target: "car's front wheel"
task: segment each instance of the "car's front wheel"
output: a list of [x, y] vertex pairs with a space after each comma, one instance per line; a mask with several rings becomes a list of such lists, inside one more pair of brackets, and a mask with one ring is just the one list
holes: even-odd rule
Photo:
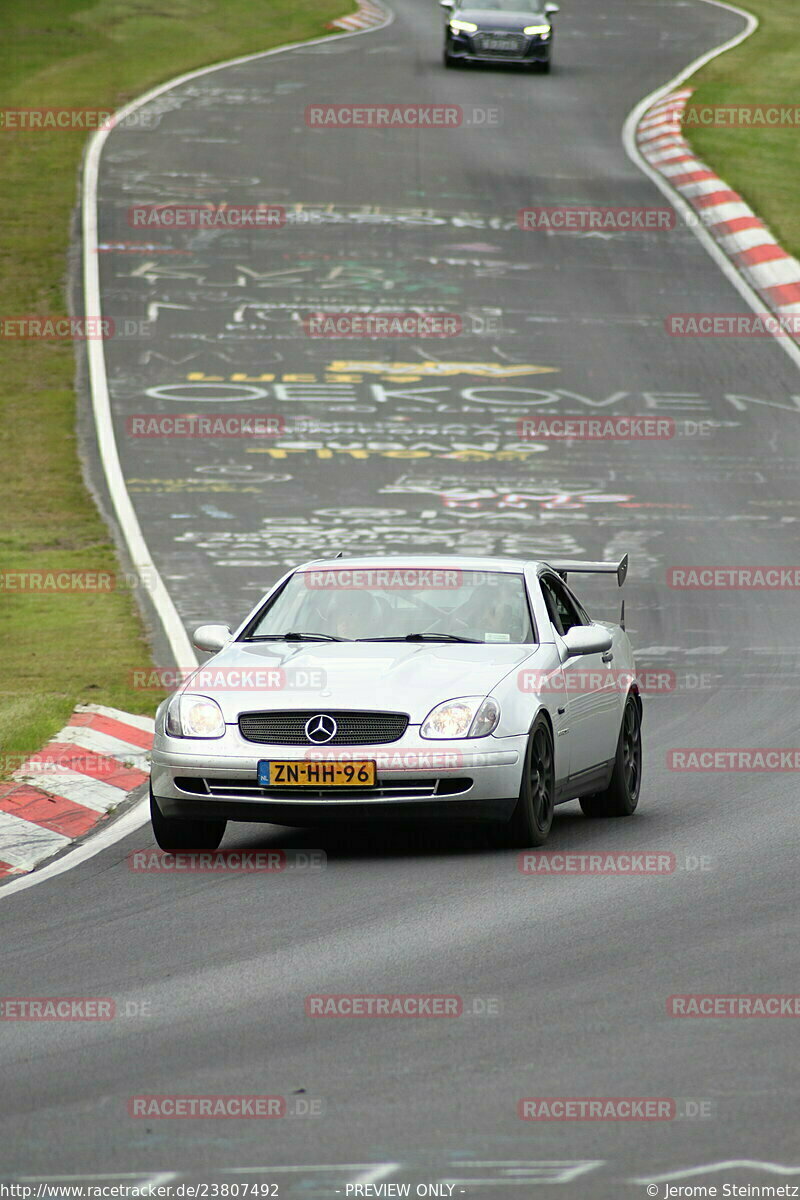
[[546, 842], [553, 821], [555, 793], [554, 753], [552, 732], [545, 717], [541, 714], [535, 721], [530, 733], [526, 750], [520, 794], [510, 821], [502, 829], [504, 844], [521, 849], [540, 846]]
[[161, 812], [150, 787], [150, 808], [151, 822], [156, 843], [162, 850], [175, 851], [213, 850], [218, 847], [225, 833], [227, 822], [223, 820], [202, 821], [177, 818], [167, 818]]
[[641, 787], [642, 767], [641, 712], [638, 699], [630, 694], [626, 700], [611, 780], [606, 791], [579, 799], [581, 807], [586, 816], [596, 818], [622, 817], [632, 815], [637, 806]]
[[446, 46], [443, 52], [443, 60], [444, 66], [448, 68], [452, 68], [456, 66], [456, 61], [452, 55], [449, 52]]

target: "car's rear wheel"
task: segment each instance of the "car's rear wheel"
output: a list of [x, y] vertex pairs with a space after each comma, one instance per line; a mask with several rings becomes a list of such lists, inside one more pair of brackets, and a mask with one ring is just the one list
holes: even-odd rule
[[637, 806], [640, 792], [642, 772], [641, 712], [637, 698], [630, 694], [626, 701], [617, 747], [614, 766], [609, 786], [604, 792], [581, 798], [580, 805], [585, 815], [594, 818], [622, 817], [632, 815]]
[[151, 822], [155, 839], [161, 850], [174, 851], [213, 850], [218, 847], [225, 833], [227, 822], [223, 820], [200, 821], [177, 818], [167, 818], [161, 812], [150, 787], [150, 808]]
[[553, 821], [555, 792], [554, 752], [552, 732], [545, 717], [541, 714], [535, 721], [530, 733], [525, 757], [520, 795], [510, 821], [502, 830], [504, 844], [522, 849], [540, 846], [546, 842]]

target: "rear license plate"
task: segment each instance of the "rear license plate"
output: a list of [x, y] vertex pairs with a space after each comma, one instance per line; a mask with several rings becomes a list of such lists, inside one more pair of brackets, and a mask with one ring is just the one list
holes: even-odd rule
[[263, 760], [258, 762], [258, 785], [264, 787], [348, 788], [373, 787], [376, 781], [376, 763], [372, 761], [334, 763], [314, 761], [269, 761]]

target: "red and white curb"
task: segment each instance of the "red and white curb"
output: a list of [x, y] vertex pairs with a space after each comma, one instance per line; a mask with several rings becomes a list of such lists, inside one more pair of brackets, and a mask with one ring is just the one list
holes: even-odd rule
[[0, 784], [0, 876], [25, 874], [106, 819], [109, 812], [123, 801], [128, 793], [147, 780], [148, 756], [153, 740], [154, 720], [98, 705], [78, 706], [67, 724], [55, 738], [14, 772], [10, 781]]
[[682, 117], [692, 89], [682, 88], [663, 96], [643, 114], [636, 129], [636, 141], [639, 152], [652, 169], [659, 173], [688, 203], [724, 253], [773, 313], [787, 320], [787, 330], [791, 332], [796, 320], [800, 326], [800, 262], [782, 248], [766, 226], [740, 196], [693, 153], [681, 130]]
[[367, 29], [385, 24], [387, 15], [385, 10], [370, 0], [360, 0], [358, 8], [356, 13], [337, 19], [329, 23], [328, 27], [351, 31]]

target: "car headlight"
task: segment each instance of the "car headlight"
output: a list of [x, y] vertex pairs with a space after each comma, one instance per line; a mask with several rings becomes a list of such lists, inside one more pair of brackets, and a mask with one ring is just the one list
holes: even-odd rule
[[219, 738], [225, 734], [225, 724], [222, 712], [218, 704], [208, 697], [180, 694], [171, 701], [166, 714], [165, 728], [167, 735], [175, 737], [204, 738]]
[[491, 696], [485, 698], [476, 696], [459, 698], [446, 701], [436, 706], [424, 720], [420, 729], [420, 736], [427, 739], [454, 739], [483, 737], [493, 732], [499, 722], [500, 710], [498, 702]]
[[450, 25], [450, 29], [454, 32], [476, 32], [478, 28], [477, 24], [471, 22], [456, 20], [451, 20]]
[[552, 26], [543, 24], [544, 25], [533, 25], [524, 28], [523, 32], [527, 35], [539, 35], [544, 39], [549, 36]]

